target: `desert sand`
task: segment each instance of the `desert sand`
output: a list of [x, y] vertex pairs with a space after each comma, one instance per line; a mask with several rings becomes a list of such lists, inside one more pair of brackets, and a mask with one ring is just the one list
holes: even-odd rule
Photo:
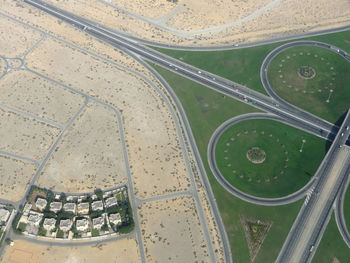
[[65, 126], [78, 110], [84, 102], [84, 97], [76, 93], [67, 90], [54, 83], [35, 75], [29, 71], [21, 70], [16, 70], [4, 76], [0, 83], [0, 103], [18, 109], [22, 111], [31, 113], [35, 115], [59, 123]]
[[20, 24], [14, 22], [4, 17], [0, 16], [0, 36], [1, 34], [0, 43], [0, 55], [9, 58], [20, 57], [32, 46], [42, 37], [40, 33]]
[[[155, 197], [166, 193], [187, 190], [190, 185], [182, 151], [179, 145], [179, 135], [175, 128], [174, 117], [170, 114], [169, 107], [165, 102], [167, 99], [176, 114], [177, 110], [165, 89], [151, 73], [131, 57], [69, 26], [46, 14], [19, 2], [4, 0], [0, 6], [0, 11], [23, 22], [36, 27], [48, 33], [47, 39], [41, 42], [26, 58], [26, 66], [75, 89], [93, 96], [119, 109], [121, 113], [123, 122], [123, 128], [125, 135], [133, 185], [138, 198]], [[218, 262], [222, 262], [221, 238], [217, 233], [216, 224], [212, 217], [210, 207], [205, 207], [203, 210], [214, 250], [218, 248], [216, 256]], [[206, 195], [198, 177], [196, 183], [200, 193], [201, 206], [210, 206], [207, 202]], [[121, 69], [112, 63], [104, 61], [102, 57], [136, 71], [142, 76]], [[202, 225], [194, 230], [199, 236], [203, 235], [201, 231], [206, 226]], [[197, 211], [191, 200], [189, 207], [195, 215]], [[156, 87], [162, 91], [166, 98], [162, 97], [153, 88]], [[97, 53], [101, 58], [92, 57], [90, 52]], [[178, 223], [182, 226], [187, 226], [187, 221]], [[148, 78], [154, 86], [150, 85], [144, 77]], [[61, 99], [69, 100], [70, 94], [67, 98], [64, 95]], [[68, 161], [64, 162], [70, 166], [72, 162]], [[46, 180], [45, 184], [50, 185], [50, 181]], [[196, 166], [192, 164], [192, 169], [196, 170]], [[176, 217], [176, 212], [170, 215]], [[63, 44], [61, 39], [68, 42]], [[190, 162], [194, 163], [191, 155]], [[130, 20], [126, 20], [126, 24], [130, 23]], [[144, 208], [148, 211], [145, 202]], [[114, 21], [117, 25], [120, 21]], [[40, 114], [39, 110], [34, 114]], [[177, 236], [173, 239], [178, 241]], [[199, 248], [194, 246], [195, 251]], [[79, 46], [75, 47], [70, 43]], [[23, 105], [21, 101], [18, 105]], [[46, 114], [46, 119], [50, 115]], [[59, 147], [57, 151], [62, 151]], [[161, 258], [165, 255], [161, 253]]]
[[12, 153], [36, 160], [40, 160], [43, 159], [58, 136], [61, 131], [57, 128], [42, 122], [29, 118], [23, 116], [0, 108], [0, 149]]
[[48, 262], [67, 263], [76, 263], [80, 262], [89, 263], [103, 262], [108, 263], [115, 263], [122, 262], [135, 263], [140, 262], [139, 250], [136, 241], [133, 239], [123, 239], [117, 241], [89, 246], [70, 246], [66, 247], [62, 246], [56, 246], [35, 244], [24, 240], [16, 240], [14, 246], [7, 246], [4, 254], [0, 262], [7, 263], [44, 263]]
[[32, 163], [27, 162], [20, 160], [9, 158], [10, 157], [0, 155], [0, 198], [5, 199], [12, 201], [19, 201], [23, 197], [28, 186], [30, 181], [34, 175], [36, 170], [36, 166]]
[[[168, 109], [163, 100], [150, 85], [136, 75], [129, 73], [99, 59], [52, 39], [47, 39], [40, 43], [35, 50], [27, 56], [27, 67], [87, 94], [98, 98], [107, 103], [113, 105], [122, 112], [126, 143], [136, 196], [140, 198], [145, 198], [167, 193], [186, 190], [189, 185], [189, 181], [174, 122]], [[72, 72], [75, 77], [71, 78]], [[38, 57], [43, 58], [38, 61]]]
[[4, 59], [0, 58], [0, 77], [6, 72], [7, 64], [6, 66], [6, 61]]
[[147, 262], [199, 262], [209, 262], [209, 256], [207, 252], [207, 248], [203, 233], [201, 228], [193, 199], [190, 197], [185, 196], [174, 199], [168, 199], [144, 204], [139, 211], [140, 223], [142, 230], [143, 243], [146, 255]]
[[73, 193], [84, 192], [91, 192], [97, 188], [106, 189], [121, 185], [126, 183], [126, 167], [122, 152], [122, 147], [117, 118], [114, 111], [96, 103], [90, 103], [75, 121], [58, 145], [38, 179], [37, 184], [42, 187], [52, 189], [59, 192]]
[[141, 0], [136, 1], [92, 0], [66, 1], [48, 0], [53, 4], [62, 8], [103, 24], [111, 28], [119, 30], [137, 37], [157, 42], [179, 45], [200, 45], [225, 45], [249, 42], [287, 36], [342, 26], [350, 24], [350, 4], [347, 0], [325, 1], [312, 0], [307, 3], [291, 0], [241, 0], [232, 2], [231, 0], [198, 1], [180, 0], [175, 2], [162, 0], [149, 1]]

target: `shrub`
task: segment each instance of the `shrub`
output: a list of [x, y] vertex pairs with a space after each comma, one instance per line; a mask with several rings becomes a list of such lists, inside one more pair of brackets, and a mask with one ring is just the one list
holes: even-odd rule
[[27, 225], [28, 224], [26, 224], [22, 222], [20, 224], [19, 222], [18, 229], [20, 232], [24, 232]]
[[92, 229], [91, 234], [92, 232], [92, 237], [94, 237], [99, 236], [99, 230], [95, 229]]

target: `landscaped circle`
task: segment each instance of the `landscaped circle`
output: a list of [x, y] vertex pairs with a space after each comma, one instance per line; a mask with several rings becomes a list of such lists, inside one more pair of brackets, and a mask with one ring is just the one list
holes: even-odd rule
[[305, 185], [315, 173], [325, 154], [325, 141], [317, 137], [300, 130], [272, 120], [261, 120], [248, 120], [240, 122], [226, 129], [219, 138], [215, 148], [215, 157], [218, 168], [226, 180], [235, 187], [242, 191], [252, 195], [264, 197], [280, 197], [293, 193]]
[[266, 155], [265, 151], [264, 151], [258, 147], [253, 147], [248, 150], [246, 155], [249, 161], [250, 161], [255, 164], [259, 164], [264, 162], [266, 157]]
[[350, 94], [350, 64], [342, 57], [335, 53], [321, 47], [309, 46], [296, 46], [284, 50], [275, 57], [270, 63], [267, 74], [269, 82], [273, 90], [283, 99], [294, 105], [304, 109], [329, 121], [335, 123], [345, 111], [349, 108]]
[[308, 66], [301, 66], [298, 71], [299, 76], [306, 79], [311, 79], [315, 77], [316, 73], [314, 69], [312, 67]]

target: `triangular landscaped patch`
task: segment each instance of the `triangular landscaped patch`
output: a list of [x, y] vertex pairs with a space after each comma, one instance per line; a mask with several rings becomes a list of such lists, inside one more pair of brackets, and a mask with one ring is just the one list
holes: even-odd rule
[[248, 245], [250, 256], [251, 262], [253, 262], [255, 258], [258, 253], [263, 242], [272, 224], [272, 222], [263, 222], [259, 220], [255, 219], [249, 218], [241, 214], [240, 218], [245, 234]]

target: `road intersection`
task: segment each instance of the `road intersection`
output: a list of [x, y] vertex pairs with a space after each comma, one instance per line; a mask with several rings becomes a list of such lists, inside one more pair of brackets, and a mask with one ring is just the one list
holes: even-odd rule
[[[43, 3], [39, 1], [24, 0], [24, 2], [31, 4], [61, 19], [93, 36], [114, 46], [121, 49], [125, 49], [145, 59], [153, 62], [176, 73], [195, 81], [236, 99], [240, 99], [242, 95], [247, 100], [246, 103], [268, 112], [277, 120], [284, 122], [301, 129], [334, 142], [338, 144], [339, 136], [339, 127], [331, 125], [332, 124], [293, 106], [280, 99], [272, 90], [267, 80], [266, 73], [269, 63], [273, 57], [277, 55], [280, 50], [274, 50], [263, 63], [261, 74], [263, 84], [267, 90], [271, 90], [271, 98], [250, 90], [245, 87], [214, 75], [164, 55], [146, 47], [139, 45], [131, 38], [119, 35], [115, 32], [93, 22], [81, 18], [67, 12]], [[225, 250], [225, 257], [228, 263], [232, 260], [228, 247], [226, 236], [210, 187], [209, 182], [206, 187], [220, 230], [223, 237]], [[322, 46], [327, 44], [316, 42], [308, 43], [299, 41], [290, 43], [290, 46], [297, 45], [313, 45], [328, 48], [341, 55], [350, 62], [350, 58], [346, 52], [332, 46]], [[181, 114], [187, 131], [187, 135], [194, 151], [196, 153], [196, 147], [185, 115]], [[203, 181], [207, 181], [205, 173], [199, 155], [196, 158], [201, 171]], [[304, 190], [293, 197], [298, 199], [303, 197], [307, 191]], [[345, 145], [349, 134], [345, 132], [346, 137], [342, 136], [342, 143]], [[347, 150], [347, 146], [341, 149], [341, 153]], [[339, 191], [339, 188], [334, 196], [334, 200]], [[318, 235], [316, 239], [319, 238], [316, 244], [322, 235]], [[179, 112], [183, 111], [180, 105]], [[319, 179], [316, 185], [321, 184]], [[308, 184], [305, 190], [310, 189]], [[276, 107], [277, 102], [281, 107]], [[344, 173], [348, 172], [347, 169]]]

